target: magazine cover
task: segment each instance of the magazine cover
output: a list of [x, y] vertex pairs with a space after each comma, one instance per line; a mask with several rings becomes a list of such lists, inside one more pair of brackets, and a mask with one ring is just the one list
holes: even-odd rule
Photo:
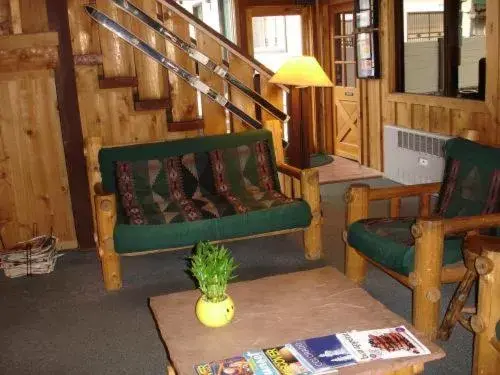
[[262, 350], [281, 375], [307, 375], [312, 374], [299, 360], [285, 345], [266, 349]]
[[354, 356], [346, 349], [335, 335], [326, 335], [328, 336], [317, 337], [303, 340], [299, 340], [288, 345], [292, 352], [296, 353], [298, 357], [304, 359], [304, 365], [310, 370], [315, 373], [329, 372], [334, 369], [351, 365], [356, 363]]
[[244, 353], [244, 357], [249, 363], [254, 374], [257, 375], [278, 375], [280, 374], [262, 350], [258, 350], [254, 351], [248, 351]]
[[374, 330], [348, 332], [337, 334], [337, 336], [344, 346], [353, 354], [357, 361], [367, 361], [379, 359], [388, 359], [429, 354], [430, 352], [414, 335], [403, 326], [398, 327]]
[[196, 373], [200, 375], [253, 375], [253, 372], [248, 361], [242, 356], [235, 356], [237, 357], [228, 358], [223, 360], [217, 361], [196, 365], [195, 368]]

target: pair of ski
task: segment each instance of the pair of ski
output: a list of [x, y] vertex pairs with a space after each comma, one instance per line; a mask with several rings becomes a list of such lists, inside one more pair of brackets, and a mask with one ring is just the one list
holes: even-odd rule
[[[100, 11], [88, 5], [84, 7], [91, 18], [130, 44], [185, 80], [193, 87], [204, 94], [254, 128], [262, 128], [262, 124], [258, 121], [244, 112], [222, 95], [207, 85], [196, 75], [183, 68], [168, 58]], [[133, 16], [185, 52], [193, 59], [224, 79], [237, 88], [274, 116], [282, 121], [288, 120], [288, 116], [228, 72], [226, 68], [219, 65], [192, 45], [186, 42], [167, 29], [160, 23], [126, 0], [112, 0], [114, 4]]]

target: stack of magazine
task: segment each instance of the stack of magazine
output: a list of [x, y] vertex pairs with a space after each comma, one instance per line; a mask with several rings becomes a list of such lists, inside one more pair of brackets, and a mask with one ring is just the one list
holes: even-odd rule
[[0, 268], [3, 269], [6, 276], [12, 278], [29, 275], [49, 273], [53, 271], [57, 260], [56, 237], [47, 235], [43, 235], [31, 239], [27, 241], [18, 243], [13, 247], [8, 250], [0, 252]]
[[430, 354], [429, 350], [408, 330], [403, 326], [398, 327], [363, 331], [354, 331], [300, 340], [281, 346], [246, 352], [239, 356], [206, 363], [202, 363], [195, 366], [195, 374], [202, 375], [307, 375], [335, 373], [339, 368], [373, 360], [389, 359]]

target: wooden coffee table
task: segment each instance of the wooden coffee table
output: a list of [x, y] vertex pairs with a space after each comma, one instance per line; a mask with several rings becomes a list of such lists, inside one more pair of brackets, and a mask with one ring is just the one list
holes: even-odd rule
[[340, 374], [414, 374], [422, 372], [424, 363], [445, 357], [445, 353], [436, 345], [423, 337], [409, 323], [390, 311], [366, 292], [331, 266], [318, 269], [262, 278], [255, 280], [229, 284], [228, 291], [235, 303], [235, 317], [231, 323], [222, 328], [208, 328], [199, 323], [195, 315], [194, 308], [196, 301], [200, 294], [197, 290], [170, 294], [151, 298], [150, 304], [170, 359], [171, 367], [168, 372], [175, 371], [179, 375], [192, 375], [196, 364], [225, 358], [241, 354], [247, 350], [258, 349], [284, 344], [298, 339], [319, 336], [351, 330], [363, 330], [406, 325], [431, 351], [430, 355], [382, 361], [374, 361], [340, 369]]

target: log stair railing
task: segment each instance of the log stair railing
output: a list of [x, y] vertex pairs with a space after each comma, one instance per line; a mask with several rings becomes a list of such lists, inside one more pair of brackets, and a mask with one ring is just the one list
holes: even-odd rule
[[[99, 89], [131, 88], [135, 111], [167, 111], [168, 130], [175, 132], [189, 131], [203, 127], [205, 135], [226, 133], [229, 125], [232, 132], [246, 131], [250, 126], [235, 116], [229, 115], [225, 109], [202, 95], [201, 102], [201, 110], [198, 110], [197, 93], [180, 78], [169, 72], [139, 51], [135, 50], [108, 30], [98, 26], [98, 53], [89, 49], [85, 51], [75, 51], [74, 58], [75, 65], [97, 65], [102, 73], [99, 78]], [[269, 80], [274, 73], [243, 51], [235, 44], [183, 8], [172, 0], [134, 0], [132, 3], [186, 41], [193, 42], [189, 34], [189, 26], [194, 27], [196, 48], [220, 65], [225, 66], [230, 73], [279, 109], [283, 109], [283, 91], [289, 91], [286, 87], [270, 84]], [[91, 0], [84, 4], [81, 0], [77, 6], [92, 5], [133, 32], [138, 36], [170, 59], [193, 73], [198, 72], [201, 79], [218, 92], [222, 93], [238, 107], [261, 122], [276, 119], [272, 115], [261, 109], [255, 101], [227, 83], [220, 76], [196, 64], [187, 54], [113, 4], [110, 0]], [[197, 116], [200, 111], [203, 115], [203, 121]], [[79, 14], [80, 19], [86, 15]]]

